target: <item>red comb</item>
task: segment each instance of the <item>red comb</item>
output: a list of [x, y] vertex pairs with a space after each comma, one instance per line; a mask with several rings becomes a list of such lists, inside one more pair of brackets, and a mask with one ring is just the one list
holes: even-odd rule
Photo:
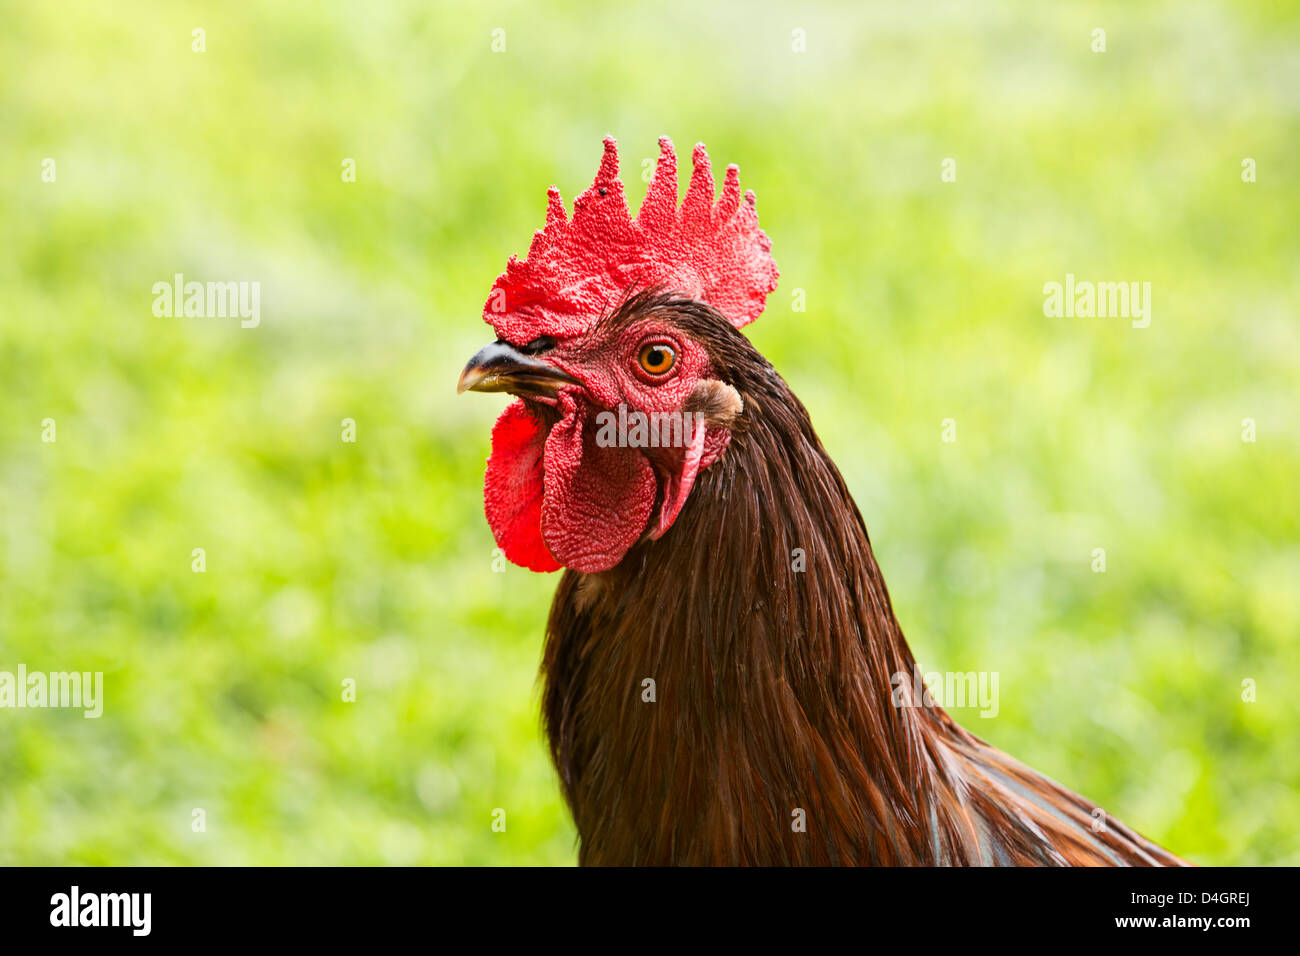
[[604, 139], [604, 155], [594, 183], [576, 199], [571, 221], [556, 187], [549, 188], [546, 226], [535, 233], [526, 260], [511, 256], [506, 271], [497, 278], [484, 309], [484, 318], [503, 340], [521, 344], [544, 335], [563, 337], [581, 334], [621, 300], [627, 290], [654, 285], [706, 302], [727, 316], [738, 329], [761, 314], [767, 294], [775, 289], [779, 272], [770, 254], [771, 241], [759, 227], [753, 191], [741, 195], [737, 165], [727, 166], [721, 199], [714, 203], [715, 184], [703, 143], [693, 150], [693, 172], [683, 204], [678, 208], [676, 157], [671, 139], [661, 136], [658, 164], [637, 217], [632, 219], [618, 172], [617, 146], [612, 136]]

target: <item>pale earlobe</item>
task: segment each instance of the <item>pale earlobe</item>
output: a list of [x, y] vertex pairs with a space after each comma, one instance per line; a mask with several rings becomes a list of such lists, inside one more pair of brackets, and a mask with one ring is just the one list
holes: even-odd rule
[[707, 425], [729, 427], [743, 409], [743, 401], [739, 392], [731, 385], [716, 379], [703, 379], [697, 383], [683, 406], [683, 410], [701, 417]]

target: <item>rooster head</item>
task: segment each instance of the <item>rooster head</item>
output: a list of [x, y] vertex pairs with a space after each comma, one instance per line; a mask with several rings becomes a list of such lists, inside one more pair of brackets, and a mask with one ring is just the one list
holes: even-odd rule
[[679, 208], [676, 157], [671, 140], [662, 137], [657, 167], [637, 216], [632, 219], [618, 174], [617, 144], [609, 137], [595, 182], [576, 200], [571, 220], [555, 186], [550, 189], [545, 228], [536, 231], [526, 259], [511, 258], [493, 287], [482, 314], [498, 337], [472, 357], [461, 376], [459, 390], [502, 391], [517, 395], [495, 424], [485, 480], [485, 510], [496, 541], [510, 561], [540, 572], [567, 568], [590, 573], [611, 569], [641, 537], [658, 538], [668, 531], [688, 497], [697, 475], [724, 453], [743, 399], [719, 374], [704, 332], [711, 322], [740, 328], [759, 316], [778, 277], [768, 237], [759, 229], [753, 191], [741, 195], [737, 166], [728, 166], [721, 197], [715, 201], [715, 184], [703, 144], [694, 147], [692, 180]]

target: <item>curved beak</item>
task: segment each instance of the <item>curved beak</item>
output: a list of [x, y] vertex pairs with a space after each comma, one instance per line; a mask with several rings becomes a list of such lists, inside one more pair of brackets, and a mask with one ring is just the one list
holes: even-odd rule
[[531, 355], [527, 355], [508, 343], [499, 340], [480, 349], [469, 361], [460, 376], [457, 389], [458, 394], [470, 390], [484, 392], [508, 392], [522, 396], [554, 398], [561, 384], [581, 384], [579, 380]]

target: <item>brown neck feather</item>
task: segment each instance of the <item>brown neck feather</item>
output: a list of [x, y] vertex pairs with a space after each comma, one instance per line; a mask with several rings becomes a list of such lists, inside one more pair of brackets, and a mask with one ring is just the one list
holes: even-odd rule
[[[613, 570], [600, 575], [564, 574], [553, 604], [544, 661], [544, 718], [554, 759], [579, 830], [583, 863], [842, 864], [1063, 862], [1040, 838], [1059, 813], [1027, 814], [1001, 806], [992, 775], [1017, 775], [1024, 769], [960, 729], [939, 707], [893, 707], [890, 675], [914, 672], [914, 663], [895, 616], [862, 519], [840, 474], [823, 449], [800, 402], [741, 334], [717, 328], [708, 315], [685, 315], [679, 324], [709, 344], [719, 376], [739, 390], [745, 405], [726, 453], [700, 476], [676, 523], [661, 540], [639, 542]], [[972, 772], [973, 761], [1001, 760], [998, 770]], [[1081, 799], [1078, 803], [1069, 816], [1088, 819]]]

